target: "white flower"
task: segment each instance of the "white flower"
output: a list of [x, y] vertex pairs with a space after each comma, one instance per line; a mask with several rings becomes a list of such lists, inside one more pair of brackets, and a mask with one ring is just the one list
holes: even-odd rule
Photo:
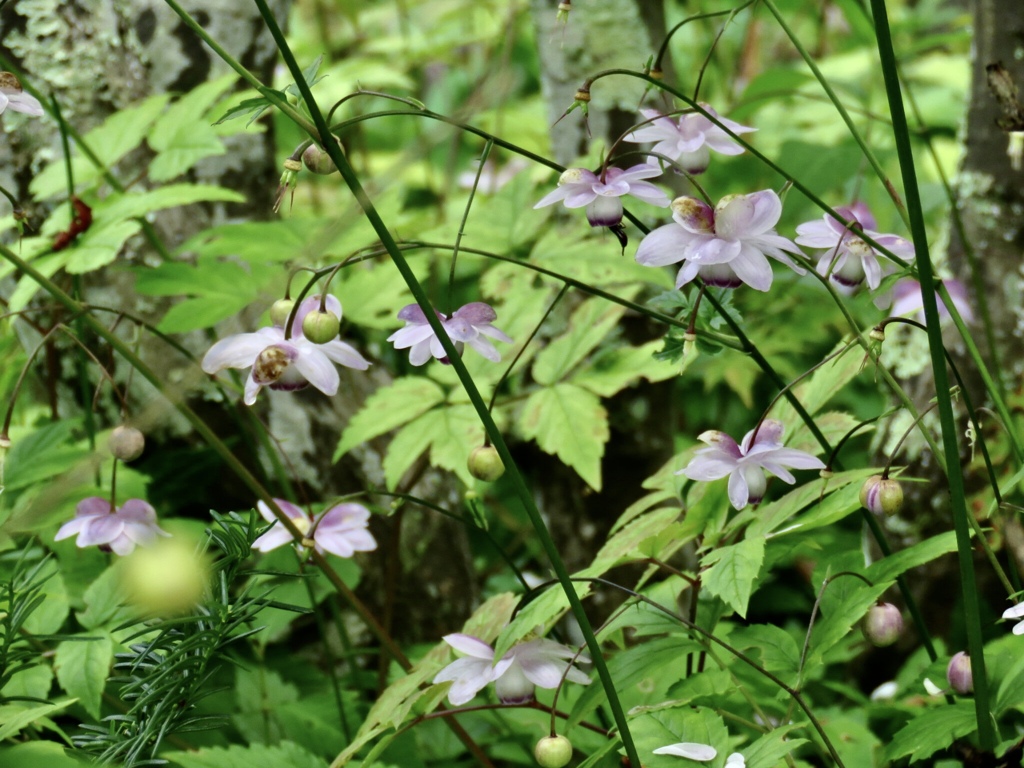
[[621, 223], [623, 212], [621, 197], [627, 194], [659, 207], [666, 207], [670, 204], [667, 196], [659, 187], [642, 180], [662, 175], [661, 169], [644, 163], [625, 170], [614, 167], [606, 168], [600, 176], [584, 168], [570, 168], [561, 174], [557, 188], [541, 199], [533, 208], [537, 209], [563, 200], [565, 207], [572, 209], [586, 206], [588, 220], [593, 227], [604, 226], [613, 227]]
[[[312, 541], [316, 550], [322, 554], [326, 551], [343, 558], [350, 558], [358, 551], [374, 551], [378, 544], [367, 529], [370, 513], [368, 509], [360, 504], [350, 503], [341, 504], [331, 507], [318, 517], [312, 516], [299, 507], [285, 500], [273, 499], [305, 537], [312, 531]], [[254, 541], [252, 548], [265, 553], [294, 540], [292, 535], [264, 502], [260, 501], [256, 504], [263, 519], [275, 523], [270, 529]], [[305, 538], [303, 544], [310, 539]]]
[[[1020, 603], [1005, 610], [1001, 617], [1004, 619], [1014, 619], [1018, 620], [1024, 618], [1024, 603]], [[1018, 621], [1013, 628], [1013, 634], [1018, 635], [1024, 634], [1024, 621]]]
[[571, 659], [576, 658], [583, 662], [590, 661], [586, 656], [577, 656], [573, 650], [559, 643], [545, 639], [536, 639], [514, 646], [495, 664], [493, 648], [483, 641], [470, 635], [455, 633], [442, 638], [453, 648], [466, 656], [444, 667], [433, 679], [434, 684], [453, 681], [448, 697], [450, 704], [457, 706], [467, 703], [482, 689], [493, 681], [500, 700], [506, 704], [517, 704], [531, 701], [534, 696], [534, 686], [549, 689], [557, 688], [564, 676], [569, 681], [585, 684], [592, 682], [588, 676], [571, 665]]
[[838, 207], [834, 210], [842, 217], [843, 222], [827, 214], [822, 219], [798, 225], [796, 243], [809, 247], [826, 249], [822, 255], [817, 266], [818, 273], [829, 278], [835, 285], [848, 290], [854, 288], [866, 279], [869, 289], [877, 289], [885, 272], [878, 261], [878, 253], [861, 238], [860, 234], [865, 234], [897, 256], [907, 259], [914, 258], [914, 245], [904, 238], [890, 234], [882, 234], [873, 230], [877, 225], [868, 207], [859, 201], [849, 206]]
[[[690, 174], [699, 174], [706, 170], [710, 161], [710, 149], [724, 155], [739, 155], [745, 150], [724, 130], [702, 114], [694, 112], [681, 115], [677, 120], [663, 115], [656, 110], [640, 109], [646, 123], [624, 137], [624, 141], [635, 143], [655, 142], [652, 151], [677, 162]], [[709, 105], [702, 103], [703, 108], [736, 134], [748, 133], [757, 130], [719, 116]], [[657, 166], [662, 162], [660, 157], [651, 156], [647, 163]]]
[[[501, 360], [501, 354], [485, 336], [507, 343], [512, 343], [512, 339], [491, 324], [498, 318], [493, 308], [482, 302], [472, 302], [456, 310], [450, 318], [435, 310], [437, 316], [452, 342], [460, 353], [466, 343], [487, 359], [497, 363]], [[445, 363], [449, 362], [445, 351], [418, 304], [409, 304], [398, 313], [398, 318], [406, 322], [406, 326], [389, 336], [387, 340], [393, 343], [396, 349], [410, 349], [410, 363], [415, 366], [424, 365], [432, 356]]]
[[111, 550], [120, 556], [130, 554], [137, 545], [148, 545], [158, 536], [171, 536], [157, 525], [156, 513], [152, 506], [140, 499], [128, 499], [119, 507], [112, 507], [110, 500], [100, 497], [88, 497], [77, 504], [75, 518], [63, 525], [55, 536], [56, 542], [77, 534], [76, 545], [80, 548], [95, 545]]
[[714, 759], [717, 755], [717, 750], [712, 746], [700, 743], [686, 742], [681, 742], [654, 749], [652, 754], [661, 755], [669, 755], [683, 757], [693, 761], [706, 762]]
[[[325, 394], [331, 396], [337, 393], [340, 377], [333, 363], [360, 370], [366, 370], [370, 364], [353, 347], [337, 339], [318, 345], [303, 337], [302, 321], [309, 312], [320, 308], [321, 296], [311, 296], [304, 300], [297, 310], [290, 336], [286, 338], [285, 330], [277, 325], [260, 329], [255, 332], [234, 335], [216, 342], [204, 356], [201, 366], [206, 373], [214, 374], [225, 368], [252, 368], [245, 386], [244, 401], [246, 405], [252, 405], [262, 387], [267, 386], [274, 390], [296, 391], [310, 384]], [[325, 300], [326, 309], [341, 318], [341, 305], [335, 296], [328, 295]]]
[[823, 469], [825, 465], [817, 458], [802, 451], [783, 447], [781, 440], [784, 426], [779, 420], [766, 419], [755, 429], [747, 433], [741, 444], [737, 444], [728, 434], [714, 430], [704, 432], [697, 438], [710, 447], [698, 450], [688, 466], [676, 473], [697, 481], [710, 481], [729, 476], [728, 491], [729, 499], [735, 509], [741, 510], [749, 503], [758, 503], [763, 497], [767, 484], [766, 471], [789, 484], [795, 483], [795, 478], [786, 468], [807, 469]]
[[735, 288], [744, 283], [757, 290], [768, 291], [774, 278], [767, 256], [780, 260], [801, 275], [805, 272], [787, 256], [785, 251], [800, 254], [800, 250], [792, 241], [777, 234], [774, 228], [782, 213], [782, 202], [772, 189], [744, 195], [731, 195], [722, 199], [714, 209], [702, 201], [688, 197], [677, 198], [672, 204], [674, 223], [653, 229], [641, 242], [635, 260], [645, 266], [663, 266], [685, 261], [677, 276], [676, 286], [680, 287], [699, 276], [710, 286]]
[[13, 111], [20, 112], [33, 116], [43, 116], [44, 111], [39, 101], [31, 95], [23, 92], [21, 84], [13, 74], [8, 72], [0, 72], [0, 114], [9, 109]]

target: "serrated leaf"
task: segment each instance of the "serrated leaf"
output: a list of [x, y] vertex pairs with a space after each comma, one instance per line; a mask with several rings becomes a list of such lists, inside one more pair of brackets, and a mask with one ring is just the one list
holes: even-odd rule
[[[504, 629], [495, 642], [495, 657], [500, 658], [514, 645], [527, 635], [535, 631], [538, 626], [546, 630], [568, 609], [568, 599], [560, 584], [556, 584], [546, 589], [540, 596], [533, 599], [518, 611], [516, 615]], [[588, 582], [575, 582], [572, 587], [581, 601], [590, 594], [592, 585]]]
[[204, 157], [223, 154], [226, 150], [217, 133], [204, 116], [207, 110], [236, 79], [236, 75], [227, 75], [200, 85], [176, 101], [157, 122], [148, 135], [148, 143], [158, 153], [150, 165], [148, 175], [153, 181], [166, 181], [183, 173]]
[[66, 754], [64, 745], [53, 741], [37, 741], [24, 742], [7, 746], [0, 746], [0, 764], [7, 768], [39, 768], [43, 766], [47, 768], [82, 768], [84, 762]]
[[433, 381], [424, 377], [404, 377], [394, 381], [391, 385], [377, 390], [366, 400], [362, 407], [349, 421], [342, 434], [332, 460], [336, 461], [356, 446], [367, 442], [417, 418], [445, 400], [444, 391]]
[[650, 382], [658, 382], [674, 377], [678, 372], [678, 366], [658, 359], [654, 356], [662, 342], [653, 341], [638, 347], [617, 347], [597, 356], [588, 366], [572, 377], [572, 383], [579, 385], [602, 397], [610, 397], [643, 378]]
[[261, 263], [280, 262], [295, 258], [301, 254], [311, 234], [319, 233], [320, 229], [313, 220], [302, 218], [265, 222], [245, 222], [224, 224], [204, 230], [191, 237], [176, 249], [177, 254], [194, 254], [200, 262], [215, 257], [228, 256]]
[[221, 321], [238, 313], [255, 299], [255, 292], [248, 291], [227, 299], [220, 296], [190, 298], [175, 304], [168, 310], [157, 326], [160, 331], [168, 334], [183, 333], [194, 330], [212, 327]]
[[133, 220], [123, 220], [98, 228], [92, 228], [74, 245], [69, 248], [67, 262], [65, 268], [69, 274], [83, 274], [100, 268], [114, 261], [128, 239], [137, 233], [141, 228], [141, 223]]
[[730, 643], [739, 650], [755, 649], [755, 655], [760, 655], [765, 669], [778, 675], [785, 681], [796, 674], [799, 662], [800, 651], [793, 637], [783, 629], [773, 625], [760, 624], [737, 628], [730, 636]]
[[775, 768], [792, 751], [808, 741], [806, 739], [789, 737], [790, 732], [795, 729], [805, 727], [801, 724], [790, 724], [777, 726], [742, 750], [746, 763], [746, 768]]
[[483, 442], [483, 428], [473, 407], [466, 405], [453, 406], [449, 405], [427, 412], [402, 428], [389, 445], [383, 464], [386, 484], [390, 488], [394, 488], [411, 465], [429, 448], [431, 465], [453, 471], [467, 485], [473, 485], [473, 479], [467, 468], [467, 459], [472, 449]]
[[83, 707], [95, 718], [99, 720], [101, 699], [113, 658], [113, 645], [109, 637], [83, 635], [80, 641], [63, 641], [57, 646], [54, 664], [59, 684], [69, 695], [78, 698]]
[[609, 438], [608, 415], [597, 397], [586, 390], [572, 384], [561, 383], [535, 392], [529, 397], [520, 414], [518, 424], [524, 437], [536, 440], [542, 450], [554, 455], [577, 472], [583, 480], [595, 490], [601, 490], [601, 459], [604, 453], [604, 447]]
[[[127, 154], [139, 146], [153, 122], [163, 110], [170, 98], [170, 94], [158, 94], [138, 104], [115, 112], [99, 126], [89, 131], [84, 137], [84, 142], [96, 155], [104, 167], [99, 169], [86, 157], [77, 154], [71, 162], [77, 191], [87, 188], [102, 178], [102, 169], [110, 167]], [[67, 181], [66, 170], [63, 162], [52, 162], [32, 178], [30, 189], [36, 198], [45, 199], [55, 195], [67, 197]]]
[[0, 705], [0, 741], [14, 736], [27, 726], [52, 714], [62, 710], [75, 703], [74, 699], [44, 705], [28, 706], [21, 704], [14, 704]]
[[747, 608], [754, 584], [764, 559], [765, 538], [759, 536], [752, 536], [736, 544], [718, 548], [711, 551], [702, 558], [702, 565], [705, 569], [702, 573], [702, 585], [711, 594], [717, 596], [730, 606], [742, 617], [746, 617]]
[[246, 199], [238, 192], [217, 185], [180, 183], [166, 185], [150, 190], [119, 195], [109, 203], [94, 209], [94, 216], [98, 219], [109, 220], [124, 219], [142, 216], [152, 212], [199, 202], [221, 201], [226, 202], [242, 202]]
[[914, 718], [895, 734], [885, 750], [886, 759], [893, 760], [908, 756], [911, 762], [922, 760], [953, 743], [957, 739], [972, 733], [977, 727], [975, 707], [973, 701], [961, 701], [954, 704], [941, 705], [927, 710]]
[[574, 311], [569, 322], [569, 330], [551, 343], [537, 355], [532, 368], [532, 375], [537, 382], [546, 386], [558, 383], [604, 339], [620, 320], [625, 311], [624, 307], [596, 299], [588, 299]]
[[630, 720], [630, 728], [638, 750], [644, 757], [644, 767], [649, 768], [678, 768], [685, 759], [672, 755], [654, 755], [652, 750], [677, 743], [686, 742], [709, 745], [722, 755], [727, 754], [729, 745], [728, 732], [720, 715], [707, 708], [680, 707], [645, 713]]
[[[756, 509], [746, 509], [734, 518], [733, 525], [738, 527], [749, 523], [751, 535], [756, 534], [767, 536], [784, 529], [788, 530], [786, 523], [803, 510], [808, 511], [793, 524], [794, 530], [817, 527], [839, 519], [859, 507], [859, 489], [861, 481], [877, 471], [873, 469], [860, 469], [837, 473], [826, 481], [819, 479], [800, 484], [780, 498]], [[848, 507], [852, 498], [857, 504], [852, 510]]]
[[204, 748], [187, 752], [170, 752], [161, 756], [184, 768], [326, 768], [326, 761], [293, 742], [285, 741], [276, 745], [254, 744], [245, 747], [236, 745], [227, 748], [215, 747]]
[[76, 617], [81, 625], [88, 630], [94, 630], [104, 627], [114, 627], [126, 618], [122, 590], [120, 586], [121, 575], [116, 564], [104, 570], [85, 590], [82, 597], [86, 606], [86, 610], [76, 613]]

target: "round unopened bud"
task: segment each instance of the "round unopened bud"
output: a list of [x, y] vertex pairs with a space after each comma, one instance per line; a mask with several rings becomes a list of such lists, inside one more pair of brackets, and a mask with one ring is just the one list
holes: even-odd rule
[[899, 512], [903, 503], [903, 491], [898, 481], [877, 475], [873, 475], [866, 480], [860, 491], [860, 501], [863, 507], [875, 514], [885, 514], [891, 516]]
[[538, 764], [543, 768], [562, 768], [570, 762], [573, 752], [573, 748], [569, 739], [561, 735], [540, 738], [535, 747], [534, 754]]
[[130, 462], [136, 459], [143, 453], [145, 445], [144, 435], [138, 429], [127, 426], [118, 426], [112, 431], [108, 443], [108, 448], [114, 457], [124, 462]]
[[338, 171], [334, 162], [330, 157], [321, 147], [316, 144], [312, 144], [302, 153], [302, 162], [309, 171], [321, 175], [328, 175]]
[[947, 668], [947, 680], [952, 690], [961, 695], [967, 695], [973, 693], [973, 677], [970, 657], [962, 650], [953, 656]]
[[314, 310], [307, 313], [302, 324], [302, 329], [304, 337], [316, 344], [325, 344], [337, 337], [340, 327], [340, 321], [332, 312], [326, 311]]
[[868, 610], [862, 622], [862, 630], [865, 637], [872, 645], [879, 647], [888, 647], [897, 641], [903, 632], [904, 624], [900, 610], [895, 606], [889, 603], [879, 602]]
[[283, 328], [286, 324], [289, 316], [294, 306], [294, 301], [290, 299], [286, 298], [275, 301], [270, 310], [270, 318], [274, 325]]
[[494, 482], [503, 475], [505, 468], [500, 456], [493, 446], [487, 445], [475, 448], [471, 453], [468, 462], [468, 470], [473, 477], [486, 482]]

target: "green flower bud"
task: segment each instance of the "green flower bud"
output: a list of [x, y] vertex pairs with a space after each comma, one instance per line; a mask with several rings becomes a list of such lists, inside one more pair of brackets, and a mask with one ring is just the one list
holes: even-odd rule
[[112, 432], [108, 442], [108, 448], [114, 457], [124, 462], [130, 462], [138, 458], [144, 452], [145, 442], [143, 434], [136, 428], [125, 426], [117, 426]]
[[896, 642], [902, 634], [904, 624], [900, 610], [895, 606], [889, 603], [879, 602], [868, 610], [862, 622], [862, 630], [865, 637], [872, 645], [879, 647], [886, 647]]
[[279, 327], [284, 328], [287, 322], [289, 316], [294, 306], [294, 301], [286, 298], [275, 301], [270, 310], [270, 317], [273, 324]]
[[875, 474], [866, 480], [860, 492], [860, 502], [864, 508], [876, 514], [885, 514], [891, 516], [899, 512], [903, 503], [903, 491], [898, 481], [883, 477]]
[[569, 739], [561, 735], [543, 737], [537, 742], [534, 752], [537, 763], [543, 768], [562, 768], [570, 762], [573, 752], [573, 748]]
[[334, 314], [328, 311], [312, 310], [303, 318], [302, 329], [304, 337], [316, 344], [324, 344], [336, 338], [340, 328], [340, 321]]
[[480, 480], [487, 482], [493, 482], [502, 476], [505, 470], [503, 463], [497, 451], [492, 445], [478, 447], [473, 450], [468, 460], [468, 468], [471, 475]]
[[953, 656], [947, 668], [947, 680], [952, 690], [961, 695], [967, 695], [973, 693], [973, 676], [970, 658], [966, 652], [961, 651]]

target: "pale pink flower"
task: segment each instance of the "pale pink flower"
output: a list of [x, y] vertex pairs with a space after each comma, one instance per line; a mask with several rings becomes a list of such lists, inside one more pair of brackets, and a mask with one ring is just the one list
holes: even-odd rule
[[878, 287], [886, 271], [878, 261], [879, 253], [859, 236], [864, 233], [895, 255], [905, 259], [911, 259], [915, 256], [912, 242], [896, 235], [877, 233], [875, 219], [866, 205], [857, 201], [850, 206], [842, 206], [834, 209], [849, 225], [827, 214], [822, 219], [804, 223], [795, 228], [797, 233], [796, 243], [808, 247], [824, 249], [817, 266], [817, 272], [823, 276], [828, 275], [832, 282], [843, 289], [850, 290], [866, 280], [869, 288], [873, 290]]
[[493, 681], [499, 699], [506, 704], [520, 704], [533, 700], [535, 687], [553, 689], [558, 687], [563, 679], [586, 685], [591, 682], [589, 676], [572, 666], [574, 658], [586, 663], [590, 658], [578, 655], [570, 648], [554, 641], [540, 638], [516, 645], [495, 663], [493, 647], [472, 635], [454, 633], [443, 638], [451, 647], [466, 655], [443, 668], [433, 679], [433, 683], [454, 682], [448, 695], [449, 703], [458, 706], [467, 703], [482, 689]]
[[741, 510], [749, 503], [758, 503], [763, 497], [767, 486], [766, 471], [788, 484], [795, 484], [795, 478], [786, 468], [805, 469], [822, 469], [826, 466], [818, 458], [799, 450], [784, 447], [781, 438], [785, 426], [779, 421], [767, 418], [755, 429], [747, 433], [740, 444], [724, 432], [713, 430], [704, 432], [697, 438], [710, 447], [699, 449], [688, 465], [677, 473], [696, 481], [710, 481], [729, 476], [728, 496], [735, 509]]
[[102, 497], [88, 497], [77, 504], [75, 517], [61, 527], [55, 537], [56, 542], [77, 534], [76, 545], [81, 548], [94, 545], [111, 550], [119, 555], [128, 555], [139, 545], [148, 545], [158, 536], [171, 536], [157, 525], [157, 516], [152, 506], [142, 499], [128, 499], [119, 507], [112, 507], [110, 500]]
[[[333, 506], [318, 516], [313, 516], [291, 502], [274, 498], [275, 502], [305, 537], [303, 544], [311, 538], [315, 548], [320, 553], [329, 552], [343, 558], [351, 558], [356, 552], [371, 551], [377, 549], [377, 543], [368, 529], [370, 511], [360, 504], [346, 503]], [[294, 541], [292, 535], [264, 501], [258, 501], [257, 507], [262, 517], [275, 525], [254, 541], [252, 547], [263, 553]]]
[[[491, 324], [498, 318], [492, 306], [482, 302], [471, 302], [457, 310], [449, 317], [435, 310], [437, 316], [460, 355], [466, 343], [489, 361], [500, 362], [501, 355], [487, 337], [506, 343], [512, 343], [512, 339]], [[421, 366], [433, 357], [445, 363], [449, 362], [445, 351], [418, 304], [409, 304], [398, 313], [398, 319], [406, 321], [406, 326], [390, 335], [387, 340], [393, 343], [396, 349], [410, 349], [410, 363], [415, 366]]]
[[[920, 283], [910, 278], [906, 278], [898, 281], [892, 289], [893, 301], [889, 312], [890, 316], [897, 317], [910, 316], [924, 324], [923, 298]], [[973, 312], [969, 303], [966, 286], [958, 280], [945, 280], [941, 283], [946, 287], [955, 307], [966, 324], [974, 321]], [[936, 297], [940, 320], [950, 319], [950, 313], [945, 303], [936, 291]]]
[[627, 194], [658, 207], [667, 207], [670, 199], [662, 190], [644, 179], [660, 176], [662, 172], [659, 168], [646, 164], [640, 164], [625, 170], [610, 166], [600, 175], [583, 168], [571, 168], [562, 173], [555, 190], [543, 197], [533, 208], [538, 209], [562, 200], [569, 209], [586, 207], [588, 220], [593, 227], [604, 226], [613, 227], [621, 223], [623, 212], [621, 197]]
[[766, 255], [783, 262], [799, 274], [805, 273], [784, 251], [800, 254], [800, 249], [790, 240], [777, 234], [774, 228], [782, 213], [782, 202], [772, 189], [744, 195], [731, 195], [722, 199], [714, 209], [700, 200], [689, 197], [678, 197], [672, 204], [674, 222], [651, 231], [641, 242], [635, 260], [645, 266], [663, 266], [683, 261], [675, 286], [680, 287], [699, 276], [710, 286], [734, 288], [744, 283], [757, 290], [768, 291], [774, 277]]
[[20, 112], [33, 116], [43, 116], [44, 111], [39, 101], [29, 94], [24, 92], [20, 83], [11, 73], [3, 72], [0, 81], [0, 114], [9, 109], [13, 111]]
[[[244, 401], [246, 405], [252, 405], [262, 387], [267, 386], [276, 390], [293, 391], [302, 389], [311, 384], [326, 395], [332, 396], [337, 392], [340, 380], [335, 363], [359, 370], [366, 370], [370, 364], [350, 345], [337, 339], [319, 345], [305, 338], [302, 332], [302, 321], [309, 312], [320, 308], [321, 296], [311, 296], [304, 300], [297, 310], [290, 337], [286, 339], [285, 329], [276, 325], [259, 329], [255, 332], [232, 335], [215, 343], [203, 358], [201, 366], [207, 374], [214, 374], [225, 368], [252, 368], [245, 384]], [[325, 308], [340, 319], [342, 313], [340, 301], [331, 294], [325, 300]]]
[[[677, 118], [665, 116], [656, 110], [640, 109], [641, 113], [647, 122], [624, 137], [624, 141], [635, 143], [655, 142], [652, 151], [676, 162], [687, 172], [695, 175], [704, 172], [710, 163], [710, 149], [724, 155], [738, 155], [744, 152], [743, 148], [724, 130], [704, 115], [696, 112], [683, 114]], [[757, 130], [719, 116], [709, 105], [702, 103], [703, 108], [736, 134], [748, 133]], [[649, 164], [657, 166], [662, 162], [661, 158], [652, 155], [648, 160]]]

